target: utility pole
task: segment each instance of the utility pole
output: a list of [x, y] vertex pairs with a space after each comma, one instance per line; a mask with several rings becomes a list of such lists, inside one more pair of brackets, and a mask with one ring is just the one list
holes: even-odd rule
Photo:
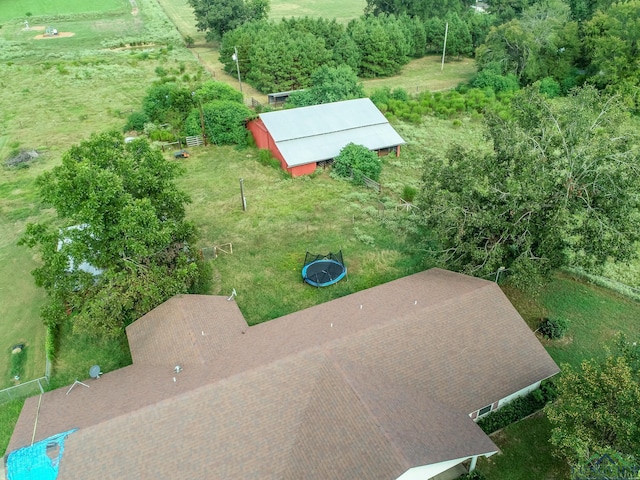
[[234, 46], [234, 53], [231, 58], [235, 61], [237, 69], [237, 73], [239, 84], [241, 94], [243, 92], [239, 68], [239, 64], [238, 51], [236, 46]]
[[445, 56], [447, 39], [448, 31], [448, 22], [446, 22], [445, 28], [445, 32], [443, 50], [441, 67], [441, 71], [443, 71]]

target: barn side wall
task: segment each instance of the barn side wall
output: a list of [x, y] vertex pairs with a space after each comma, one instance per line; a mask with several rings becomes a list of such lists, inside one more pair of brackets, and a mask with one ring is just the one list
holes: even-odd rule
[[267, 149], [271, 151], [272, 156], [278, 160], [282, 169], [290, 172], [282, 154], [277, 147], [271, 135], [260, 118], [258, 118], [251, 121], [247, 124], [247, 127], [252, 134], [254, 138], [256, 145], [259, 149]]
[[296, 177], [311, 174], [316, 170], [316, 163], [314, 162], [308, 164], [291, 167], [285, 169], [293, 176], [291, 177]]

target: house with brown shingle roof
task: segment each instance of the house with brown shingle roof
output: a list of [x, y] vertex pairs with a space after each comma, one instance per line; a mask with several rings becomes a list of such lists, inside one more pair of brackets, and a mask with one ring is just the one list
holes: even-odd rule
[[431, 269], [248, 328], [235, 302], [216, 296], [189, 295], [175, 296], [126, 328], [134, 364], [86, 382], [90, 388], [60, 389], [26, 400], [10, 443], [7, 464], [11, 475], [11, 457], [30, 445], [68, 431], [59, 464], [59, 478], [110, 479], [134, 478], [175, 479], [348, 479], [413, 480], [434, 478], [467, 461], [472, 468], [479, 456], [490, 456], [499, 450], [473, 421], [478, 417], [531, 390], [560, 370], [496, 284], [491, 282], [438, 269]]

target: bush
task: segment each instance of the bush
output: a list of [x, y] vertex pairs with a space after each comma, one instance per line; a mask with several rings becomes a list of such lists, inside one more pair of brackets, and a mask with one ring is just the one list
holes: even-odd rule
[[125, 132], [133, 130], [141, 132], [144, 130], [144, 125], [150, 121], [148, 116], [143, 112], [140, 111], [131, 113], [128, 117], [125, 125], [122, 130]]
[[269, 149], [259, 149], [258, 155], [258, 159], [259, 163], [265, 166], [270, 166], [275, 168], [280, 169], [280, 164], [279, 160], [273, 157]]
[[550, 98], [554, 98], [560, 95], [561, 91], [561, 86], [556, 80], [551, 77], [544, 77], [539, 83], [538, 88], [540, 93], [545, 95]]
[[[202, 106], [202, 115], [204, 116], [205, 132], [210, 141], [218, 145], [232, 145], [247, 146], [247, 131], [245, 126], [246, 122], [254, 116], [253, 112], [243, 104], [228, 100], [219, 100], [210, 102]], [[199, 108], [194, 108], [185, 122], [185, 131], [186, 135], [197, 135], [201, 134], [201, 113]]]
[[542, 409], [547, 403], [555, 399], [557, 395], [555, 387], [552, 382], [545, 382], [541, 387], [525, 396], [516, 398], [498, 410], [490, 413], [478, 420], [477, 425], [487, 434], [495, 432]]
[[559, 339], [563, 337], [566, 333], [568, 329], [569, 325], [567, 320], [563, 318], [559, 317], [552, 317], [550, 318], [545, 318], [542, 322], [539, 328], [540, 332], [546, 337], [550, 339]]
[[58, 329], [57, 325], [53, 324], [49, 324], [47, 327], [47, 331], [45, 340], [45, 344], [46, 358], [51, 361], [55, 360], [56, 354], [56, 347], [57, 341]]
[[417, 189], [414, 187], [409, 185], [405, 185], [403, 188], [402, 195], [401, 194], [402, 199], [409, 203], [412, 203], [417, 193]]
[[333, 168], [333, 172], [337, 175], [344, 178], [351, 178], [355, 184], [363, 184], [363, 175], [377, 181], [381, 172], [381, 163], [376, 153], [369, 150], [364, 146], [351, 143], [344, 147], [334, 161]]
[[474, 471], [460, 477], [459, 476], [459, 480], [486, 480], [486, 476], [477, 470], [474, 470]]

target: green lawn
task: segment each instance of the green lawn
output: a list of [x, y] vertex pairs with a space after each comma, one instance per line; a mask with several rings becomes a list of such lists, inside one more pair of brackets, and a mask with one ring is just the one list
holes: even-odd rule
[[481, 457], [478, 462], [477, 469], [484, 474], [488, 480], [554, 480], [569, 479], [569, 470], [566, 464], [553, 456], [551, 445], [548, 440], [550, 438], [551, 426], [545, 415], [539, 413], [525, 420], [515, 423], [492, 435], [492, 439], [501, 451], [488, 459]]
[[270, 18], [276, 20], [293, 16], [300, 17], [322, 17], [330, 19], [335, 19], [342, 23], [346, 23], [350, 20], [362, 15], [366, 6], [366, 0], [316, 0], [294, 1], [272, 0], [271, 5]]
[[23, 21], [28, 20], [31, 25], [37, 25], [31, 22], [31, 18], [47, 15], [64, 15], [95, 12], [109, 12], [130, 9], [130, 4], [128, 0], [101, 0], [97, 2], [88, 2], [84, 0], [31, 0], [9, 1], [5, 0], [0, 3], [0, 23], [4, 23], [12, 20], [17, 21], [24, 26]]

